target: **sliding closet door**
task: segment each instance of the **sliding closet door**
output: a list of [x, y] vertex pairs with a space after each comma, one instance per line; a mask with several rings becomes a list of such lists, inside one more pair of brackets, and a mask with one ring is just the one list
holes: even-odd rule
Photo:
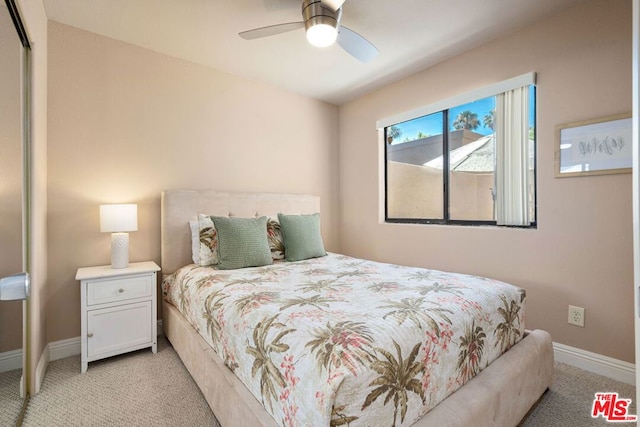
[[[0, 278], [23, 271], [22, 195], [23, 173], [22, 138], [23, 134], [22, 117], [22, 74], [21, 59], [23, 47], [16, 31], [7, 5], [3, 1], [0, 5], [0, 80]], [[0, 386], [4, 390], [0, 395], [0, 405], [3, 409], [0, 413], [0, 425], [13, 425], [16, 421], [22, 406], [20, 387], [23, 362], [23, 301], [0, 301]]]
[[30, 43], [15, 0], [5, 0], [0, 5], [0, 239], [0, 425], [20, 425], [29, 399], [29, 370], [27, 366], [29, 359], [27, 340], [29, 333], [27, 290], [28, 275], [12, 276], [28, 269], [29, 204], [30, 146]]

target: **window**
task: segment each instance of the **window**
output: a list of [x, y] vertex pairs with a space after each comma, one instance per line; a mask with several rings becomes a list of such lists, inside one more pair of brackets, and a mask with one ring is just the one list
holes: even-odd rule
[[536, 225], [535, 164], [535, 113], [536, 109], [535, 74], [531, 73], [477, 91], [378, 122], [378, 128], [384, 131], [385, 151], [385, 221], [390, 222], [406, 222], [452, 224], [491, 224], [529, 227]]

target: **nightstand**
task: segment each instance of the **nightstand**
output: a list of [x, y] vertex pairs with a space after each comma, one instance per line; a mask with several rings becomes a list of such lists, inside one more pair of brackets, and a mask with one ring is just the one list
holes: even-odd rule
[[161, 268], [154, 262], [130, 263], [127, 268], [113, 269], [110, 265], [94, 267], [79, 268], [75, 278], [81, 282], [81, 372], [86, 373], [89, 362], [108, 357], [144, 348], [151, 347], [153, 354], [157, 351], [157, 273]]

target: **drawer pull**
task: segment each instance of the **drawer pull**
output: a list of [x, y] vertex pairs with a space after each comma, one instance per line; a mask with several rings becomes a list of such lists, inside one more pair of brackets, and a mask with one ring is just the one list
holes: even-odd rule
[[118, 292], [120, 293], [124, 293], [124, 289], [120, 288]]
[[87, 336], [89, 338], [93, 337], [93, 333], [88, 333]]

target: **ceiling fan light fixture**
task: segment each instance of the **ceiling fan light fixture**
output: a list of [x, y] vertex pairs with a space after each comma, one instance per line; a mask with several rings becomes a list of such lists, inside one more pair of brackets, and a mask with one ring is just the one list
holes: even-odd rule
[[354, 31], [341, 25], [342, 9], [345, 0], [302, 0], [302, 15], [303, 21], [285, 23], [261, 27], [241, 32], [238, 35], [244, 39], [249, 40], [276, 35], [305, 27], [307, 42], [316, 47], [327, 47], [336, 43], [351, 56], [364, 63], [368, 62], [375, 58], [379, 52], [377, 48], [362, 36]]
[[320, 23], [308, 27], [306, 31], [306, 35], [308, 42], [312, 45], [316, 47], [326, 47], [330, 46], [336, 42], [338, 34], [336, 27], [329, 24]]
[[302, 11], [306, 32], [307, 39], [310, 44], [317, 47], [326, 47], [330, 46], [336, 42], [338, 34], [338, 27], [341, 14], [341, 10], [334, 11], [323, 4], [321, 0], [304, 0], [302, 4]]

